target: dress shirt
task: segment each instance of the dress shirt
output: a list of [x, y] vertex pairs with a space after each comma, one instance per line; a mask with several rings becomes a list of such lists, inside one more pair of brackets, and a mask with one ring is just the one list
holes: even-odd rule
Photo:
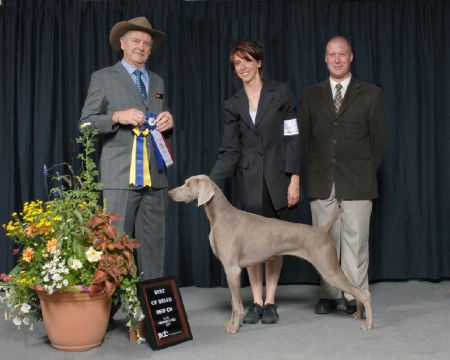
[[136, 68], [131, 65], [124, 59], [122, 59], [121, 63], [130, 75], [133, 81], [133, 83], [136, 83], [136, 76], [133, 72], [137, 69], [140, 70], [142, 74], [141, 78], [145, 85], [147, 94], [149, 93], [149, 75], [145, 68], [146, 67]]
[[[342, 86], [341, 92], [342, 96], [342, 100], [344, 98], [346, 91], [351, 80], [351, 75], [350, 73], [350, 76], [341, 82], [340, 83]], [[330, 82], [333, 98], [333, 99], [335, 98], [336, 90], [336, 84], [339, 84], [335, 80], [330, 77]]]

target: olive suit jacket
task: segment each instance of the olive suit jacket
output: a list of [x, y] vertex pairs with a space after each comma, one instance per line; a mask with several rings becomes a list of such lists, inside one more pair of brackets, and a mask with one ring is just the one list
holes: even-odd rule
[[262, 213], [262, 204], [263, 182], [265, 180], [274, 208], [278, 210], [287, 206], [287, 192], [291, 174], [300, 174], [300, 142], [299, 135], [284, 136], [284, 120], [297, 119], [294, 96], [287, 85], [276, 85], [265, 81], [260, 96], [257, 113], [254, 124], [249, 113], [249, 102], [244, 87], [233, 96], [224, 102], [225, 111], [223, 135], [218, 158], [210, 174], [211, 178], [221, 186], [226, 178], [236, 173], [239, 201], [242, 209], [255, 213]]
[[[149, 92], [146, 105], [137, 91], [134, 83], [129, 74], [122, 64], [119, 62], [114, 65], [100, 70], [93, 73], [80, 120], [81, 124], [89, 122], [99, 130], [103, 141], [100, 160], [100, 179], [104, 189], [130, 189], [129, 180], [131, 156], [134, 137], [132, 131], [132, 127], [128, 125], [112, 124], [112, 115], [115, 111], [133, 108], [139, 109], [145, 113], [151, 112], [157, 114], [166, 110], [164, 83], [161, 77], [147, 69], [149, 76]], [[165, 170], [158, 172], [152, 141], [148, 135], [146, 141], [149, 158], [152, 183], [152, 188], [165, 188], [169, 185]]]
[[327, 199], [330, 195], [333, 183], [335, 184], [336, 199], [345, 200], [370, 200], [378, 197], [378, 192], [376, 174], [385, 155], [388, 143], [388, 131], [386, 122], [382, 92], [380, 88], [360, 81], [352, 77], [338, 113], [335, 111], [329, 79], [304, 90], [301, 99], [300, 114], [301, 134], [307, 151], [308, 173], [308, 196], [312, 199]]

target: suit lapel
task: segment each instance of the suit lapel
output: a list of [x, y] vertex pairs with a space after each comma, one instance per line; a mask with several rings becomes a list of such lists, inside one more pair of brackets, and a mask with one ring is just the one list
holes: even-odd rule
[[332, 117], [336, 117], [336, 113], [333, 101], [333, 99], [330, 82], [329, 80], [326, 80], [320, 83], [319, 84], [320, 92], [321, 96], [321, 100], [324, 106], [330, 114]]
[[260, 96], [257, 113], [255, 121], [255, 126], [258, 127], [261, 122], [264, 115], [268, 106], [272, 101], [274, 97], [274, 85], [271, 84], [267, 82], [264, 82], [262, 90]]
[[253, 130], [255, 126], [250, 116], [249, 111], [249, 103], [248, 98], [243, 87], [235, 94], [235, 98], [237, 103], [237, 110], [244, 122]]
[[151, 71], [146, 68], [146, 70], [149, 76], [149, 84], [147, 98], [147, 107], [150, 109], [152, 109], [156, 107], [155, 101], [155, 93], [154, 88], [155, 90], [155, 84], [154, 82], [155, 80]]
[[241, 117], [244, 121], [252, 130], [256, 131], [256, 129], [259, 125], [264, 119], [264, 115], [267, 108], [274, 99], [274, 93], [275, 85], [265, 82], [261, 91], [260, 100], [259, 98], [258, 108], [254, 124], [249, 113], [249, 101], [244, 88], [243, 88], [236, 93], [237, 108], [239, 113]]
[[119, 61], [114, 67], [114, 73], [118, 80], [129, 92], [131, 94], [134, 96], [141, 102], [143, 101], [140, 95], [137, 90], [135, 85], [131, 77], [123, 66]]
[[338, 115], [340, 115], [346, 111], [346, 110], [359, 94], [360, 92], [360, 85], [358, 81], [352, 77], [348, 88], [346, 92], [341, 106], [339, 110]]
[[339, 116], [345, 112], [346, 110], [360, 93], [360, 86], [359, 81], [352, 77], [340, 108], [337, 115], [334, 106], [333, 97], [329, 80], [327, 80], [319, 84], [321, 96], [321, 99], [324, 105], [329, 111], [331, 116], [334, 117]]

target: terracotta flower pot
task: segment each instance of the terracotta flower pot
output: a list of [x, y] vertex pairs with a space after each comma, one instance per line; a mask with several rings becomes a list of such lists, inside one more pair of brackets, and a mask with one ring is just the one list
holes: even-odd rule
[[69, 351], [84, 351], [98, 346], [102, 343], [108, 323], [111, 306], [111, 300], [101, 293], [92, 297], [86, 292], [82, 292], [75, 294], [64, 292], [57, 292], [51, 295], [47, 294], [42, 287], [36, 287], [36, 291], [41, 303], [42, 315], [47, 333], [52, 346], [58, 350]]

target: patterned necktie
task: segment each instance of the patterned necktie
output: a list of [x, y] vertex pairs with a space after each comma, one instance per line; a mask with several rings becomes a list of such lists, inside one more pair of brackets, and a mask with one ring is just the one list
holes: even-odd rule
[[139, 94], [140, 94], [145, 104], [147, 101], [147, 94], [145, 86], [141, 77], [142, 76], [142, 72], [139, 70], [137, 69], [133, 72], [136, 77], [135, 80], [135, 85]]
[[340, 84], [336, 84], [336, 91], [334, 99], [334, 104], [336, 112], [337, 113], [338, 113], [342, 103], [342, 95], [341, 90], [343, 86]]

